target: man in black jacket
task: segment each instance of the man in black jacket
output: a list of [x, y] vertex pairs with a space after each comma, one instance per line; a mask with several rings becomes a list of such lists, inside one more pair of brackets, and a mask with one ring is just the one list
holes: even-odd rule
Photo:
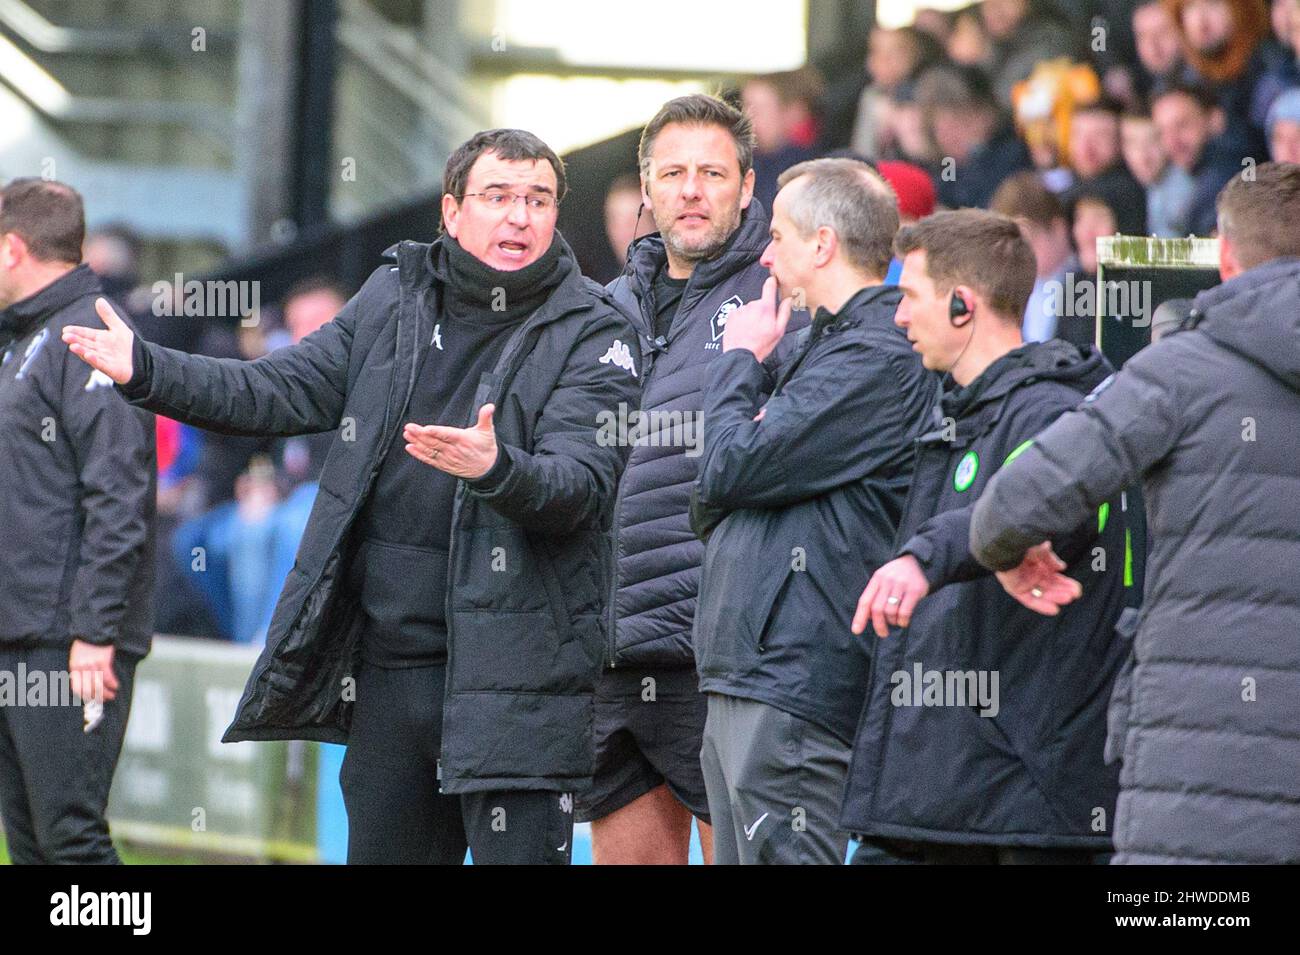
[[[849, 635], [849, 610], [862, 578], [886, 560], [911, 473], [911, 444], [926, 423], [937, 388], [893, 322], [899, 290], [882, 284], [899, 218], [894, 194], [869, 166], [852, 159], [822, 159], [796, 165], [782, 175], [764, 261], [773, 272], [761, 298], [731, 313], [706, 394], [704, 450], [697, 487], [696, 527], [708, 536], [694, 634], [701, 688], [709, 697], [701, 756], [714, 826], [715, 860], [721, 863], [843, 863], [848, 838], [838, 825], [838, 811], [872, 649]], [[779, 342], [796, 298], [816, 313], [775, 380], [762, 362]], [[788, 295], [778, 307], [778, 282]]]
[[748, 118], [716, 97], [698, 94], [668, 101], [645, 128], [639, 148], [644, 202], [653, 214], [659, 231], [634, 243], [626, 272], [609, 286], [612, 294], [637, 320], [644, 353], [642, 406], [629, 412], [627, 442], [633, 446], [616, 504], [613, 542], [619, 589], [611, 606], [606, 662], [596, 693], [596, 767], [592, 788], [578, 797], [579, 818], [592, 820], [593, 851], [597, 864], [687, 864], [692, 815], [698, 820], [704, 860], [711, 860], [708, 804], [698, 757], [706, 705], [699, 691], [690, 637], [703, 548], [689, 527], [690, 490], [699, 462], [704, 381], [708, 365], [719, 356], [728, 314], [743, 301], [757, 298], [768, 270], [758, 260], [767, 241], [767, 216], [753, 196], [753, 139]]
[[1133, 358], [1083, 405], [1048, 428], [1014, 465], [993, 479], [973, 510], [969, 550], [982, 565], [997, 570], [1009, 590], [1055, 590], [1056, 572], [1040, 543], [1081, 519], [1120, 488], [1141, 478], [1151, 540], [1145, 603], [1133, 647], [1135, 661], [1127, 693], [1115, 692], [1112, 747], [1124, 754], [1115, 827], [1116, 863], [1300, 863], [1300, 619], [1296, 577], [1300, 545], [1300, 295], [1300, 165], [1267, 163], [1231, 180], [1217, 199], [1222, 284], [1199, 295], [1183, 330], [1171, 333]]
[[71, 357], [59, 334], [69, 324], [96, 323], [93, 302], [103, 291], [97, 278], [81, 260], [84, 220], [81, 196], [65, 184], [37, 179], [18, 179], [0, 191], [0, 460], [4, 461], [4, 491], [0, 495], [0, 521], [7, 543], [0, 551], [0, 800], [9, 854], [15, 863], [117, 863], [104, 813], [129, 714], [135, 666], [149, 651], [152, 626], [156, 460], [153, 415], [124, 405], [107, 377]]
[[[929, 369], [947, 373], [939, 422], [917, 441], [914, 473], [892, 560], [873, 574], [859, 600], [852, 631], [862, 633], [869, 620], [880, 638], [857, 734], [843, 812], [844, 827], [866, 837], [854, 860], [997, 863], [1083, 861], [1110, 848], [1117, 775], [1102, 764], [1107, 700], [1125, 650], [1114, 629], [1123, 604], [1124, 535], [1118, 497], [1063, 527], [1056, 544], [1070, 575], [1052, 583], [1052, 593], [1024, 593], [1017, 604], [968, 553], [972, 504], [991, 475], [1025, 452], [1042, 429], [1076, 404], [1111, 371], [1101, 354], [1058, 341], [1022, 344], [1021, 318], [1036, 276], [1034, 257], [1013, 219], [976, 209], [942, 213], [900, 231], [894, 247], [904, 261], [898, 319]], [[1086, 599], [1057, 618], [1031, 612], [1051, 609], [1050, 596], [1082, 580]]]
[[297, 343], [249, 363], [189, 356], [136, 341], [101, 307], [111, 333], [66, 332], [75, 350], [119, 383], [127, 397], [201, 427], [284, 436], [339, 428], [298, 553], [227, 740], [305, 738], [349, 743], [341, 777], [349, 817], [349, 861], [461, 862], [468, 846], [476, 862], [567, 863], [572, 847], [572, 794], [590, 780], [592, 688], [601, 657], [605, 611], [612, 582], [607, 547], [612, 500], [628, 451], [597, 433], [602, 415], [639, 400], [639, 348], [633, 328], [600, 286], [583, 278], [554, 221], [565, 183], [560, 159], [535, 136], [516, 129], [477, 133], [448, 159], [442, 204], [444, 236], [431, 245], [400, 243], [396, 265], [379, 268], [335, 320]]

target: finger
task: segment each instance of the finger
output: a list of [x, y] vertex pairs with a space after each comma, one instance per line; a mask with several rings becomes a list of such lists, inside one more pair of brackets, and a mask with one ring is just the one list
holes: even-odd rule
[[875, 596], [872, 606], [872, 612], [873, 627], [877, 635], [882, 638], [887, 637], [889, 632], [889, 620], [887, 615], [889, 594], [887, 587], [882, 585]]
[[788, 297], [781, 301], [776, 318], [776, 328], [778, 335], [783, 335], [790, 319], [793, 309], [793, 297]]
[[482, 406], [479, 410], [476, 426], [477, 430], [489, 432], [494, 432], [493, 418], [494, 410], [494, 405], [489, 403]]
[[101, 297], [96, 299], [95, 308], [97, 313], [108, 329], [113, 332], [130, 332], [125, 323], [116, 313], [106, 298]]
[[773, 276], [769, 276], [767, 280], [764, 282], [761, 299], [763, 304], [765, 313], [775, 312], [777, 304], [777, 279]]
[[869, 617], [871, 604], [874, 597], [876, 585], [875, 577], [873, 576], [860, 596], [851, 625], [851, 632], [859, 636], [864, 632]]
[[102, 672], [105, 686], [109, 691], [116, 691], [119, 687], [119, 682], [111, 665], [103, 668]]
[[926, 595], [927, 591], [915, 585], [911, 585], [904, 592], [897, 610], [897, 625], [903, 628], [908, 627], [914, 610], [920, 600]]

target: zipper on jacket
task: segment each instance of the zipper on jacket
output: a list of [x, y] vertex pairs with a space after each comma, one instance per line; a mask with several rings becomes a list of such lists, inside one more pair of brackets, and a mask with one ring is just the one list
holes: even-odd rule
[[[621, 527], [621, 510], [626, 485], [627, 467], [617, 485], [611, 518], [610, 547], [610, 589], [606, 615], [606, 665], [611, 669], [617, 668], [617, 597], [620, 582], [619, 569], [619, 539]], [[638, 337], [651, 346], [651, 362], [642, 362], [642, 407], [661, 354], [666, 354], [668, 347], [667, 334], [652, 338], [637, 328]], [[655, 330], [653, 316], [647, 317], [643, 299], [636, 294], [637, 284], [633, 275], [628, 275], [628, 283], [643, 320], [652, 334]], [[645, 290], [653, 309], [653, 285]], [[630, 467], [633, 447], [629, 452], [628, 463]], [[682, 300], [684, 305], [686, 288]]]

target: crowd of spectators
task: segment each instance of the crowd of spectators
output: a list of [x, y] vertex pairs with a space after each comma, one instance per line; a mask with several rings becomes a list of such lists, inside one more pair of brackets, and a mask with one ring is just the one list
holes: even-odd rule
[[[944, 207], [988, 207], [1017, 219], [1037, 258], [1038, 281], [1025, 316], [1026, 339], [1092, 340], [1089, 316], [1057, 316], [1046, 306], [1047, 290], [1071, 273], [1090, 281], [1097, 275], [1096, 238], [1116, 233], [1173, 237], [1214, 233], [1214, 198], [1230, 177], [1268, 159], [1300, 163], [1300, 0], [1095, 0], [1079, 3], [1026, 0], [983, 0], [955, 13], [922, 9], [909, 27], [873, 29], [864, 42], [861, 68], [825, 76], [813, 66], [744, 79], [737, 94], [755, 129], [755, 196], [770, 210], [780, 172], [800, 162], [824, 155], [852, 155], [871, 161], [896, 191], [904, 224]], [[278, 442], [206, 433], [158, 418], [160, 547], [157, 630], [259, 642], [306, 520], [329, 435]], [[153, 291], [138, 275], [141, 240], [127, 228], [109, 226], [87, 236], [85, 258], [148, 339], [206, 354], [251, 358], [299, 339], [335, 316], [347, 292], [324, 276], [300, 284], [249, 328], [220, 323], [182, 324], [157, 319]], [[638, 178], [631, 169], [613, 181], [602, 214], [610, 246], [621, 264], [632, 241], [653, 227], [642, 209]]]

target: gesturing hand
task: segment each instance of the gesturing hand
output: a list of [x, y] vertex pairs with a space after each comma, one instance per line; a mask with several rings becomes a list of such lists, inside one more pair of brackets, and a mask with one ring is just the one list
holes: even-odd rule
[[777, 304], [777, 280], [770, 276], [764, 283], [761, 298], [735, 308], [727, 317], [723, 335], [723, 352], [738, 348], [750, 349], [761, 363], [768, 356], [783, 336], [793, 308], [793, 300], [790, 296]]
[[460, 478], [473, 479], [484, 476], [496, 462], [498, 452], [493, 423], [494, 404], [485, 404], [480, 408], [476, 425], [470, 428], [457, 428], [445, 426], [408, 423], [404, 426], [403, 436], [407, 442], [405, 450], [418, 459], [440, 470]]
[[996, 576], [1008, 594], [1028, 608], [1043, 615], [1056, 616], [1061, 607], [1082, 596], [1082, 585], [1076, 580], [1063, 574], [1067, 565], [1053, 552], [1050, 541], [1045, 541], [1027, 551], [1020, 565], [1010, 570], [998, 572]]
[[120, 385], [126, 384], [133, 375], [132, 353], [134, 334], [123, 320], [119, 318], [107, 300], [101, 297], [95, 301], [96, 312], [106, 326], [106, 330], [95, 329], [82, 326], [67, 326], [63, 329], [62, 338], [68, 345], [70, 351]]
[[878, 637], [884, 638], [888, 636], [890, 626], [907, 627], [917, 603], [929, 593], [929, 584], [917, 560], [911, 554], [906, 554], [882, 566], [874, 573], [859, 600], [851, 628], [854, 634], [863, 634], [869, 617]]

